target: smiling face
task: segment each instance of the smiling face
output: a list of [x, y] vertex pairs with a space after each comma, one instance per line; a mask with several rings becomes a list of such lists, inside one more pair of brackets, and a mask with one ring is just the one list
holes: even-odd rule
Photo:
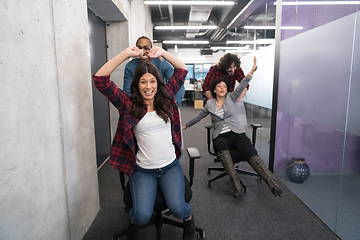
[[221, 82], [217, 84], [214, 90], [215, 93], [217, 97], [225, 97], [225, 96], [227, 92], [227, 86], [225, 82], [223, 81], [221, 81]]
[[139, 81], [138, 85], [139, 91], [142, 97], [145, 104], [148, 103], [152, 103], [157, 92], [158, 85], [156, 77], [153, 74], [149, 73], [144, 73], [146, 74], [142, 75]]
[[231, 76], [234, 75], [235, 71], [237, 68], [235, 64], [236, 63], [232, 63], [229, 68], [226, 69], [226, 72], [229, 73], [227, 74]]
[[151, 49], [151, 43], [148, 39], [144, 38], [140, 38], [136, 43], [136, 45], [141, 51], [142, 49], [142, 56], [138, 59], [142, 62], [146, 62], [151, 60], [148, 55]]

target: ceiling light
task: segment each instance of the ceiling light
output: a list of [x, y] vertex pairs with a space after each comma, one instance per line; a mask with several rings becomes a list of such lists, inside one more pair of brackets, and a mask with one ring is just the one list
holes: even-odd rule
[[226, 53], [243, 52], [254, 52], [257, 50], [244, 49], [240, 49], [238, 50], [225, 50]]
[[[259, 29], [268, 30], [275, 30], [276, 28], [276, 26], [244, 26], [244, 29], [251, 29], [255, 30]], [[286, 30], [300, 30], [304, 28], [301, 26], [281, 26], [281, 29]]]
[[181, 30], [198, 29], [216, 29], [219, 27], [215, 26], [155, 26], [155, 30]]
[[180, 58], [181, 61], [202, 61], [207, 59], [204, 57], [199, 57], [197, 58]]
[[147, 5], [196, 5], [219, 6], [226, 6], [233, 5], [236, 3], [232, 1], [144, 1], [144, 4]]
[[276, 27], [277, 26], [244, 26], [244, 29], [255, 29], [255, 30], [259, 29], [263, 29], [267, 30], [274, 29], [275, 31]]
[[209, 44], [209, 41], [190, 41], [192, 40], [185, 41], [187, 40], [183, 41], [167, 40], [166, 40], [162, 42], [164, 43], [162, 44]]
[[259, 39], [255, 41], [244, 40], [234, 41], [226, 41], [226, 44], [271, 44], [275, 43], [275, 39]]
[[253, 2], [255, 0], [250, 0], [247, 4], [235, 17], [236, 18], [232, 18], [234, 19], [227, 25], [227, 29], [230, 28], [233, 23], [246, 11]]
[[257, 39], [256, 42], [256, 44], [274, 44], [275, 43], [275, 39]]
[[211, 47], [212, 50], [240, 50], [249, 49], [249, 45], [242, 47]]
[[238, 41], [226, 41], [226, 44], [253, 44], [256, 42], [254, 41], [244, 40], [240, 40]]
[[[295, 2], [282, 2], [282, 5], [317, 5], [352, 5], [359, 4], [360, 2], [356, 1], [301, 1], [297, 1]], [[274, 5], [277, 5], [277, 2], [274, 2]]]

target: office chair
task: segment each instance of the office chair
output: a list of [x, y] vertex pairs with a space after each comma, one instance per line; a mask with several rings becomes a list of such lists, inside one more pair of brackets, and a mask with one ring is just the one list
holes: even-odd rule
[[[177, 221], [169, 218], [163, 215], [170, 215], [170, 212], [168, 211], [163, 214], [163, 211], [167, 210], [167, 206], [163, 195], [159, 187], [158, 190], [154, 206], [154, 212], [148, 223], [141, 228], [144, 228], [151, 225], [155, 225], [157, 234], [157, 240], [161, 240], [161, 233], [162, 225], [165, 224], [181, 228], [184, 228], [183, 222]], [[190, 182], [184, 175], [185, 185], [185, 201], [190, 202], [192, 195], [191, 187], [193, 183], [194, 171], [195, 159], [201, 158], [201, 156], [197, 148], [187, 148], [187, 152], [189, 156], [190, 160], [189, 169], [189, 174]], [[125, 186], [125, 177], [124, 173], [119, 172], [120, 176], [120, 181], [123, 191], [124, 191], [123, 198], [126, 208], [127, 213], [132, 207], [132, 201], [130, 189], [128, 182]], [[114, 234], [113, 240], [117, 240], [121, 237], [126, 235], [129, 229], [126, 229], [121, 231]], [[203, 229], [196, 227], [196, 231], [198, 239], [204, 239], [205, 235]]]
[[[257, 181], [261, 181], [260, 177], [257, 173], [239, 168], [236, 164], [242, 161], [246, 161], [246, 160], [242, 158], [239, 152], [234, 148], [229, 150], [233, 161], [234, 163], [236, 173], [253, 176], [257, 176], [258, 177]], [[211, 174], [211, 171], [218, 171], [222, 172], [222, 173], [208, 180], [208, 186], [210, 187], [212, 182], [224, 177], [228, 175], [226, 173], [224, 168], [222, 167], [209, 167], [208, 170], [208, 174]], [[211, 131], [213, 127], [212, 125], [208, 125], [204, 127], [207, 129], [207, 142], [208, 150], [209, 154], [216, 156], [216, 153], [212, 151]], [[259, 127], [263, 126], [259, 124], [251, 124], [252, 130], [253, 128], [252, 137], [252, 143], [255, 148], [256, 138], [256, 132]], [[244, 182], [240, 179], [241, 184], [243, 187], [244, 194], [245, 193], [247, 188]], [[218, 158], [214, 158], [214, 162], [219, 162]]]

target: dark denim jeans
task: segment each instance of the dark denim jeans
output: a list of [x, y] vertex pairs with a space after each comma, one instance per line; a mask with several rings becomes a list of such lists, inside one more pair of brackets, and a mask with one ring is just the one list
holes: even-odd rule
[[160, 169], [146, 169], [136, 166], [135, 172], [134, 172], [129, 181], [131, 194], [133, 203], [133, 208], [129, 211], [130, 218], [135, 225], [145, 225], [149, 220], [153, 211], [158, 185], [161, 189], [168, 207], [172, 215], [181, 219], [188, 219], [191, 215], [191, 208], [190, 204], [186, 203], [184, 195], [185, 193], [185, 187], [183, 171], [177, 159], [175, 159], [172, 163]]

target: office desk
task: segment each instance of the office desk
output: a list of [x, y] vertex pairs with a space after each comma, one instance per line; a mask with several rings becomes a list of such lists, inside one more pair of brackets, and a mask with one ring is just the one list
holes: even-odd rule
[[192, 106], [193, 104], [195, 109], [199, 109], [203, 108], [203, 100], [204, 96], [203, 95], [203, 91], [195, 91], [194, 88], [194, 84], [190, 84], [189, 81], [185, 81], [184, 85], [185, 89], [185, 93], [183, 103], [181, 104], [186, 104], [184, 103], [189, 102]]

